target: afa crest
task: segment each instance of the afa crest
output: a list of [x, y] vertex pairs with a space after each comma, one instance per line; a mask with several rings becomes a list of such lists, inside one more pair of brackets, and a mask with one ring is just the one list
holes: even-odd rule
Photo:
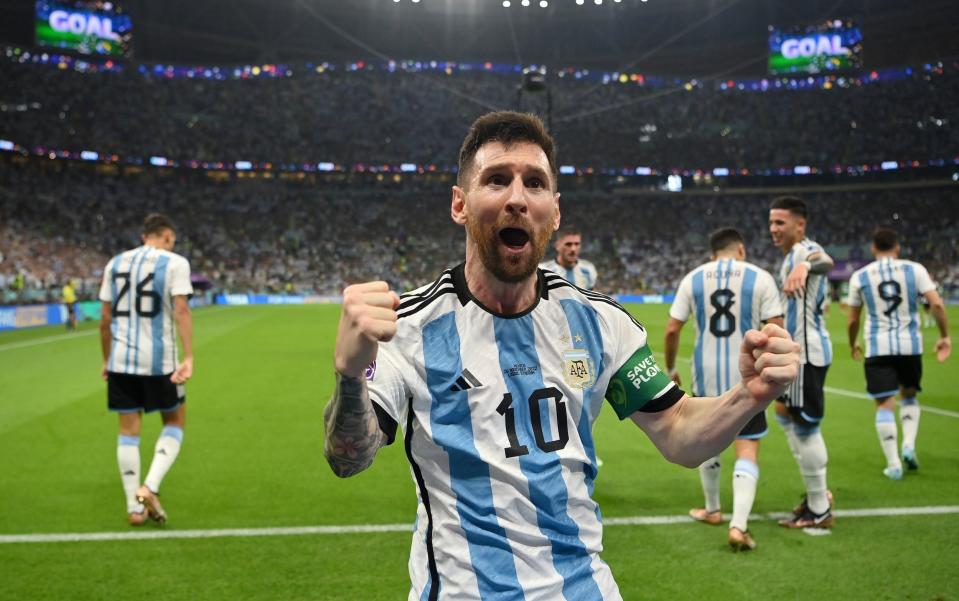
[[563, 353], [564, 365], [564, 371], [566, 382], [573, 388], [583, 389], [591, 387], [595, 382], [595, 365], [588, 352], [584, 349], [571, 349]]

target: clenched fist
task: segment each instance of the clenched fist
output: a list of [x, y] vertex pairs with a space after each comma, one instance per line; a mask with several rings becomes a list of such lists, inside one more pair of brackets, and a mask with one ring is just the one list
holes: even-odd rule
[[743, 340], [740, 357], [740, 369], [743, 385], [754, 398], [761, 402], [768, 402], [780, 396], [788, 385], [798, 376], [800, 365], [800, 345], [793, 341], [786, 330], [773, 324], [767, 324], [761, 331], [751, 330], [747, 332]]
[[400, 302], [398, 295], [390, 289], [386, 282], [378, 281], [349, 286], [344, 290], [342, 312], [338, 330], [334, 359], [335, 370], [342, 375], [361, 379], [367, 366], [375, 360], [379, 342], [386, 342], [392, 339], [396, 332], [397, 315], [396, 310]]

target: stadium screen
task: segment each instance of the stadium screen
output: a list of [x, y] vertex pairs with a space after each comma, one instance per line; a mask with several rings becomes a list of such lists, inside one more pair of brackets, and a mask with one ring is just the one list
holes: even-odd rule
[[132, 30], [131, 19], [115, 3], [104, 1], [59, 1], [37, 0], [36, 5], [36, 20], [35, 27], [37, 46], [46, 46], [88, 54], [97, 54], [115, 56], [129, 56], [132, 46]]
[[862, 33], [852, 22], [836, 20], [818, 25], [788, 30], [776, 29], [770, 25], [768, 69], [771, 74], [812, 73], [861, 68]]

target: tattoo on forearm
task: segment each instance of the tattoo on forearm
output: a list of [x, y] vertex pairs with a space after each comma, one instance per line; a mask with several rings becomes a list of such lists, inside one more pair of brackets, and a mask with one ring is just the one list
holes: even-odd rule
[[809, 261], [810, 265], [809, 273], [818, 274], [829, 272], [832, 268], [834, 263], [828, 255], [822, 252], [820, 252], [807, 259]]
[[335, 473], [342, 478], [354, 475], [370, 466], [378, 449], [386, 443], [387, 437], [380, 429], [364, 380], [340, 375], [338, 373], [336, 388], [324, 412], [326, 435], [324, 453], [329, 464]]

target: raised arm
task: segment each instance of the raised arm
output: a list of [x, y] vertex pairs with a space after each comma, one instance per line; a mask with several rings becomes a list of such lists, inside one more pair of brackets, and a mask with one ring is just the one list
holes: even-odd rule
[[698, 398], [686, 396], [666, 410], [653, 413], [638, 411], [630, 416], [669, 461], [693, 468], [725, 449], [751, 417], [766, 408], [772, 400], [781, 395], [786, 386], [796, 378], [799, 370], [799, 345], [792, 341], [787, 332], [778, 326], [769, 323], [760, 331], [752, 330], [747, 333], [742, 344], [739, 362], [742, 382], [719, 397], [706, 397]]
[[367, 366], [375, 360], [379, 343], [391, 340], [396, 332], [398, 297], [384, 281], [349, 286], [344, 291], [344, 300], [335, 349], [334, 366], [337, 373], [336, 388], [324, 412], [326, 435], [324, 454], [332, 470], [340, 477], [348, 477], [360, 472], [370, 466], [377, 452], [389, 439], [381, 429], [363, 375]]

